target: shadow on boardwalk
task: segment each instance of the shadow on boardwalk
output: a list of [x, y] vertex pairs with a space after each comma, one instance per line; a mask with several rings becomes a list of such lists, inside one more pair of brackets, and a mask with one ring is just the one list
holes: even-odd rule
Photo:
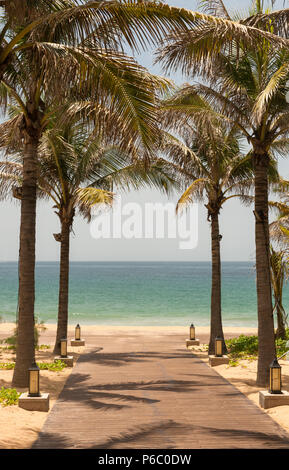
[[[129, 448], [186, 448], [190, 449], [207, 448], [289, 448], [289, 435], [275, 422], [227, 381], [191, 353], [177, 349], [170, 336], [166, 354], [163, 352], [164, 343], [160, 346], [157, 338], [146, 338], [147, 344], [127, 342], [115, 345], [108, 339], [104, 352], [98, 353], [94, 350], [81, 356], [68, 379], [58, 400], [51, 411], [41, 432], [32, 448], [75, 448], [98, 449]], [[122, 348], [119, 352], [114, 348]]]

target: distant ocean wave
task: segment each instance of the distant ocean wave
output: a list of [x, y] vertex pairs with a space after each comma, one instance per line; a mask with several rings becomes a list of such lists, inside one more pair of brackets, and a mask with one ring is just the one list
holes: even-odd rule
[[[135, 325], [186, 325], [193, 322], [201, 326], [208, 326], [210, 319], [210, 299], [211, 267], [210, 262], [72, 262], [70, 273], [70, 291], [69, 314], [71, 323], [78, 322], [86, 324]], [[222, 306], [224, 326], [257, 326], [256, 288], [254, 264], [250, 262], [224, 262], [222, 269]], [[35, 316], [47, 323], [56, 322], [57, 316], [59, 265], [55, 262], [38, 262], [36, 268], [36, 293]], [[4, 321], [14, 321], [17, 307], [18, 273], [18, 264], [12, 263], [0, 263], [0, 315]], [[284, 295], [284, 305], [287, 312], [289, 308], [289, 288], [285, 284]]]

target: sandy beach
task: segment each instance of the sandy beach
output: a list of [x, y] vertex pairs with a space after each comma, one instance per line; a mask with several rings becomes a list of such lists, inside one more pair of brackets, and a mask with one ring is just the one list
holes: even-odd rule
[[[174, 341], [179, 348], [186, 350], [185, 341], [188, 336], [188, 327], [178, 326], [174, 327], [152, 326], [101, 326], [83, 325], [82, 330], [82, 336], [86, 341], [86, 348], [72, 348], [69, 343], [68, 352], [74, 355], [75, 360], [85, 351], [97, 347], [101, 340], [118, 343], [124, 342], [128, 338], [137, 340], [141, 342], [141, 337], [151, 337], [151, 342], [160, 341], [164, 350]], [[31, 412], [21, 409], [17, 406], [10, 406], [6, 407], [0, 406], [0, 448], [30, 448], [37, 437], [49, 413], [39, 412]], [[221, 365], [215, 368], [217, 372], [229, 381], [251, 400], [258, 405], [258, 389], [255, 384], [256, 370], [256, 361], [251, 362], [243, 360], [236, 367]], [[50, 412], [72, 369], [66, 368], [59, 372], [41, 371], [40, 382], [41, 391], [50, 393]], [[54, 342], [56, 325], [48, 324], [45, 331], [40, 335], [39, 345], [49, 345], [51, 348], [38, 351], [36, 357], [37, 361], [46, 362], [53, 361], [52, 347]], [[283, 406], [264, 411], [289, 432], [289, 406]], [[209, 327], [196, 327], [196, 335], [200, 340], [202, 346], [193, 348], [192, 353], [200, 357], [203, 361], [208, 362], [208, 357], [203, 345], [208, 342], [209, 334]], [[226, 339], [245, 334], [256, 334], [257, 330], [253, 328], [225, 327], [224, 331]], [[13, 370], [0, 370], [0, 387], [10, 387]], [[289, 390], [289, 363], [281, 360], [283, 384], [284, 390]], [[0, 340], [13, 334], [14, 324], [8, 323], [0, 323]], [[13, 354], [3, 350], [3, 344], [0, 353], [0, 362], [12, 362]], [[74, 335], [74, 325], [70, 325], [68, 338], [72, 339]]]

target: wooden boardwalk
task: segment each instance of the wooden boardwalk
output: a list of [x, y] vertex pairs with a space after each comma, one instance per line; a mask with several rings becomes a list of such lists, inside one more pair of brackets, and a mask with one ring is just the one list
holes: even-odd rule
[[33, 448], [80, 448], [109, 449], [132, 448], [142, 449], [149, 448], [163, 449], [240, 448], [289, 448], [289, 435], [272, 419], [205, 363], [185, 349], [183, 337], [172, 336], [168, 343], [168, 337], [135, 337], [127, 335], [122, 337], [95, 337], [96, 348], [89, 344], [86, 352], [80, 356], [58, 400], [49, 414], [41, 433]]

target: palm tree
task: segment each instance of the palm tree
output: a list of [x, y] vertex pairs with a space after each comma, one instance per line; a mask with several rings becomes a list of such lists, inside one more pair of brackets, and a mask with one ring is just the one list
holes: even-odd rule
[[270, 43], [287, 45], [287, 41], [250, 25], [245, 26], [222, 18], [217, 19], [209, 15], [176, 8], [156, 2], [144, 2], [136, 0], [103, 2], [80, 0], [0, 0], [2, 18], [0, 64], [0, 78], [2, 87], [0, 104], [4, 109], [12, 94], [22, 109], [23, 115], [17, 122], [19, 134], [24, 143], [19, 262], [19, 331], [13, 385], [26, 386], [28, 382], [28, 369], [34, 357], [33, 331], [34, 319], [35, 225], [37, 176], [36, 176], [38, 144], [47, 124], [45, 112], [53, 102], [64, 100], [71, 87], [75, 86], [79, 90], [85, 78], [92, 77], [92, 89], [97, 96], [99, 90], [106, 90], [106, 99], [116, 106], [130, 129], [140, 136], [147, 148], [154, 135], [154, 114], [150, 93], [146, 93], [147, 80], [140, 79], [135, 87], [128, 78], [132, 74], [135, 78], [139, 69], [134, 61], [127, 60], [121, 52], [124, 39], [132, 48], [145, 47], [149, 41], [156, 44], [168, 33], [179, 33], [187, 30], [188, 26], [198, 31], [204, 28], [210, 37], [212, 28], [222, 41], [228, 41], [234, 32], [244, 44], [251, 43], [257, 38], [267, 38]]
[[[37, 174], [38, 197], [49, 197], [54, 203], [54, 207], [59, 218], [62, 232], [54, 235], [55, 240], [61, 243], [60, 254], [60, 272], [57, 335], [54, 349], [54, 353], [60, 353], [60, 341], [63, 337], [67, 337], [68, 315], [69, 281], [69, 267], [70, 235], [77, 210], [88, 222], [91, 218], [91, 210], [93, 206], [101, 204], [111, 205], [113, 201], [113, 195], [111, 191], [115, 188], [127, 190], [131, 187], [137, 189], [145, 185], [154, 186], [169, 194], [172, 189], [178, 187], [175, 167], [161, 158], [155, 159], [149, 165], [145, 162], [137, 160], [132, 162], [136, 149], [130, 148], [130, 152], [125, 152], [112, 141], [115, 133], [115, 140], [119, 140], [119, 129], [111, 115], [109, 121], [113, 128], [107, 137], [101, 132], [95, 136], [95, 129], [92, 134], [87, 127], [81, 121], [77, 123], [77, 114], [73, 121], [67, 118], [67, 125], [60, 130], [53, 128], [43, 134], [38, 151]], [[23, 171], [20, 155], [15, 155], [13, 160], [0, 162], [0, 174], [2, 194], [7, 193], [12, 188], [14, 196], [21, 199]]]
[[122, 189], [137, 188], [145, 184], [152, 185], [169, 192], [174, 184], [173, 177], [164, 170], [161, 159], [151, 163], [149, 167], [140, 161], [133, 162], [130, 154], [123, 151], [114, 144], [104, 145], [99, 138], [93, 138], [85, 132], [82, 125], [78, 126], [70, 123], [64, 132], [57, 132], [53, 130], [44, 134], [39, 151], [39, 184], [41, 188], [55, 203], [56, 212], [60, 220], [61, 228], [61, 233], [54, 235], [56, 240], [61, 242], [59, 296], [57, 334], [54, 350], [55, 354], [60, 352], [60, 339], [67, 336], [68, 316], [69, 242], [76, 210], [89, 221], [91, 217], [91, 208], [97, 204], [112, 204], [114, 188]]
[[[214, 41], [212, 33], [202, 36], [200, 31], [194, 31], [170, 38], [159, 53], [159, 58], [167, 70], [173, 70], [179, 67], [190, 76], [195, 74], [202, 75], [206, 80], [207, 84], [198, 84], [191, 86], [191, 93], [196, 95], [195, 109], [201, 122], [205, 113], [209, 117], [222, 116], [229, 126], [236, 125], [251, 146], [254, 171], [255, 199], [255, 232], [257, 283], [259, 348], [258, 359], [257, 384], [266, 387], [269, 377], [269, 366], [275, 356], [274, 326], [271, 287], [268, 217], [268, 171], [270, 163], [270, 150], [280, 151], [283, 142], [288, 138], [289, 128], [288, 124], [289, 106], [286, 100], [288, 89], [289, 67], [289, 48], [276, 48], [264, 38], [260, 40], [256, 39], [252, 45], [243, 46], [238, 35], [231, 34], [231, 45], [217, 33]], [[273, 16], [263, 14], [261, 2], [256, 1], [249, 17], [238, 21], [243, 25], [253, 24], [264, 31], [283, 34], [279, 21], [271, 21]], [[230, 17], [221, 0], [207, 1], [208, 5], [218, 4], [219, 8], [217, 13], [227, 18]], [[214, 106], [214, 111], [201, 109], [198, 102], [199, 95]]]
[[[161, 105], [163, 125], [167, 129], [180, 137], [181, 143], [168, 134], [164, 147], [167, 154], [182, 170], [187, 187], [178, 202], [177, 209], [197, 200], [204, 200], [211, 228], [212, 283], [211, 288], [211, 326], [210, 331], [209, 354], [213, 354], [215, 349], [215, 338], [220, 336], [223, 340], [223, 349], [226, 350], [222, 325], [221, 304], [221, 267], [220, 242], [222, 238], [219, 228], [219, 214], [225, 202], [234, 197], [243, 197], [253, 184], [252, 175], [251, 155], [245, 156], [241, 153], [240, 133], [239, 128], [233, 125], [230, 129], [220, 118], [208, 116], [206, 110], [214, 111], [210, 103], [194, 92], [191, 93], [191, 86], [183, 86], [172, 98], [164, 101]], [[201, 122], [195, 110], [196, 101], [203, 110], [203, 116]]]
[[[147, 150], [154, 135], [154, 82], [136, 62], [123, 54], [116, 45], [122, 37], [131, 45], [136, 45], [140, 37], [134, 34], [137, 26], [144, 32], [143, 43], [151, 37], [153, 41], [167, 28], [181, 27], [186, 21], [181, 14], [174, 19], [175, 13], [165, 8], [163, 12], [154, 5], [149, 9], [137, 2], [119, 3], [79, 2], [71, 0], [14, 1], [10, 2], [2, 1], [4, 26], [1, 33], [0, 76], [1, 80], [0, 103], [4, 109], [9, 102], [20, 106], [22, 114], [14, 119], [14, 136], [23, 142], [23, 175], [21, 193], [21, 222], [20, 226], [18, 335], [16, 359], [13, 381], [14, 386], [28, 386], [28, 370], [34, 358], [34, 345], [33, 338], [34, 316], [35, 233], [37, 175], [37, 156], [40, 139], [47, 126], [50, 117], [47, 112], [54, 104], [63, 101], [71, 91], [79, 96], [81, 91], [86, 97], [88, 90], [98, 104], [102, 101], [109, 101], [112, 108], [117, 108], [126, 128], [125, 139], [139, 139]], [[91, 80], [90, 85], [83, 86], [88, 82], [88, 76]], [[15, 140], [10, 143], [14, 148]]]

